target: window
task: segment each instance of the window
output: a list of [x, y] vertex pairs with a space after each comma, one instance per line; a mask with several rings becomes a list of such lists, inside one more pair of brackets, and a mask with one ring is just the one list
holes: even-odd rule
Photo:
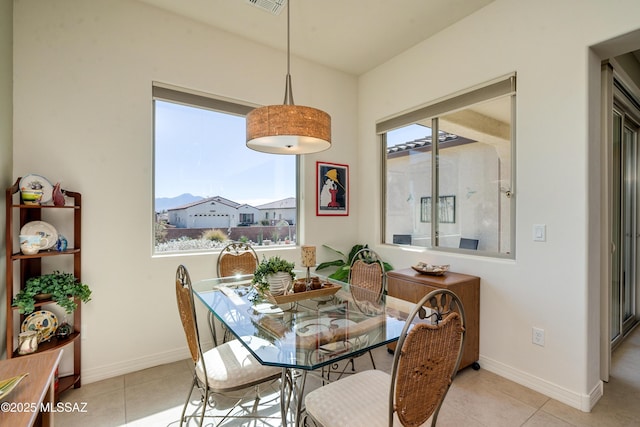
[[[385, 152], [384, 243], [407, 242], [414, 246], [460, 251], [476, 251], [464, 242], [473, 241], [478, 254], [513, 257], [515, 206], [514, 199], [514, 155], [515, 74], [467, 92], [427, 106], [377, 124], [377, 131], [381, 138]], [[401, 239], [397, 236], [410, 236]]]
[[254, 214], [240, 214], [240, 223], [242, 224], [249, 225], [253, 223], [254, 223]]
[[[154, 159], [155, 253], [216, 249], [222, 248], [225, 240], [244, 240], [260, 246], [264, 240], [270, 240], [270, 244], [294, 244], [297, 233], [297, 156], [274, 155], [257, 152], [246, 148], [246, 129], [245, 116], [253, 108], [239, 103], [156, 84], [153, 86], [154, 126]], [[281, 215], [288, 221], [282, 224], [271, 224], [267, 219], [275, 204], [286, 206]]]

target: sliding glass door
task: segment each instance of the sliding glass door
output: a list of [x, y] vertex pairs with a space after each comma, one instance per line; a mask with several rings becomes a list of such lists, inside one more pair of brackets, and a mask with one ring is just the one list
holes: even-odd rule
[[614, 107], [613, 116], [613, 151], [613, 217], [612, 232], [614, 252], [612, 261], [611, 314], [611, 343], [614, 348], [636, 322], [636, 295], [638, 284], [638, 264], [639, 260], [638, 241], [640, 234], [638, 224], [638, 173], [638, 122], [633, 120], [634, 112], [633, 103], [625, 102], [617, 102]]

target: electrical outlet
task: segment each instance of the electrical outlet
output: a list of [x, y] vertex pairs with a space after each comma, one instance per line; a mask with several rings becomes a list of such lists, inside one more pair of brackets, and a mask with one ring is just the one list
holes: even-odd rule
[[545, 334], [544, 329], [533, 327], [532, 330], [532, 343], [540, 346], [544, 346], [545, 344]]

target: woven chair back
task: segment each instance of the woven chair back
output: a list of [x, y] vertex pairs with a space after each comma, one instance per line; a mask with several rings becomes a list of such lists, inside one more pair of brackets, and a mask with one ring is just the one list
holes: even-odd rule
[[354, 255], [351, 263], [348, 280], [350, 285], [351, 294], [356, 301], [366, 301], [376, 303], [379, 301], [384, 291], [385, 281], [385, 273], [383, 264], [378, 255], [373, 251], [367, 248], [363, 248]]
[[[458, 297], [451, 291], [440, 289], [430, 293], [421, 300], [408, 318], [407, 323], [399, 341], [392, 369], [392, 383], [390, 397], [390, 421], [394, 411], [403, 426], [418, 426], [424, 424], [433, 415], [432, 426], [435, 425], [439, 410], [458, 370], [464, 341], [464, 309]], [[413, 322], [416, 317], [431, 319], [422, 323]]]
[[353, 296], [356, 300], [365, 301], [377, 302], [382, 294], [383, 290], [383, 270], [380, 264], [376, 262], [368, 264], [361, 260], [357, 260], [352, 264], [351, 271], [350, 288]]
[[196, 317], [190, 277], [186, 267], [180, 265], [177, 270], [176, 275], [176, 296], [179, 313], [187, 341], [191, 357], [194, 363], [198, 362], [201, 355]]
[[451, 383], [451, 376], [455, 368], [460, 344], [462, 327], [459, 315], [453, 312], [438, 325], [418, 324], [409, 333], [404, 343], [398, 368], [395, 398], [397, 415], [404, 426], [417, 426], [423, 424], [435, 411], [444, 397]]
[[218, 277], [224, 277], [237, 275], [252, 274], [254, 273], [258, 265], [258, 259], [257, 255], [251, 246], [245, 243], [238, 242], [234, 242], [227, 245], [221, 252], [218, 258], [217, 269]]

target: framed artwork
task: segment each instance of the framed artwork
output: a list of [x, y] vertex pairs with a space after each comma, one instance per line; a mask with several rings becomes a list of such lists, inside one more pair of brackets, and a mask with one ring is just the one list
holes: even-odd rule
[[[454, 195], [450, 195], [446, 196], [439, 196], [438, 218], [440, 223], [455, 223], [455, 217], [456, 199]], [[431, 197], [421, 197], [421, 222], [431, 222]]]
[[323, 162], [316, 162], [316, 216], [348, 216], [349, 212], [349, 174], [348, 165]]

